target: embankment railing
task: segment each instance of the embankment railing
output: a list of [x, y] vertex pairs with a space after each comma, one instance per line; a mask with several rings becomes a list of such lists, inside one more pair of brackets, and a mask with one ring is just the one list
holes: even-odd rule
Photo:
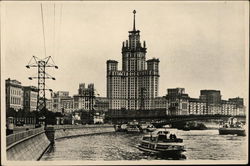
[[7, 136], [6, 139], [6, 143], [7, 147], [21, 140], [31, 136], [35, 135], [39, 133], [44, 132], [44, 128], [42, 127], [40, 128], [34, 129], [26, 131], [13, 134]]

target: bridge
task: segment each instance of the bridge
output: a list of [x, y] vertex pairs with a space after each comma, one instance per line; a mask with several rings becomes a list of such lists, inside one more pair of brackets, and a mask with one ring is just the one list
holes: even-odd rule
[[198, 121], [215, 120], [221, 120], [225, 121], [230, 117], [235, 117], [244, 122], [246, 121], [246, 116], [244, 115], [219, 115], [221, 114], [211, 115], [207, 114], [203, 115], [166, 115], [166, 112], [162, 110], [140, 111], [142, 110], [126, 111], [116, 111], [115, 110], [108, 112], [108, 113], [105, 118], [107, 121], [111, 121], [113, 123], [125, 123], [133, 120], [142, 121], [148, 121], [164, 125], [169, 124], [180, 122], [195, 121], [200, 120]]

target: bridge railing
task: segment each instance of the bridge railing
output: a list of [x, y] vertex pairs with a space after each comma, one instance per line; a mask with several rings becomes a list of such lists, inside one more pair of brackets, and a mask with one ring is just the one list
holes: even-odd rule
[[100, 125], [49, 125], [46, 127], [52, 127], [56, 130], [63, 129], [76, 129], [90, 127], [106, 127], [104, 126], [110, 127], [110, 124], [104, 124]]
[[13, 134], [7, 136], [6, 139], [6, 143], [7, 147], [21, 140], [31, 136], [34, 135], [35, 135], [44, 131], [44, 128], [42, 127], [40, 128], [34, 129], [26, 131]]

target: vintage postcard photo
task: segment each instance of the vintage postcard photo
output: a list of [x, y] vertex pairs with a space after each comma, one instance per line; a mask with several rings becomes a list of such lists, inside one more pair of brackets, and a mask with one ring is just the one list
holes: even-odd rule
[[248, 139], [249, 93], [249, 3], [245, 1], [69, 1], [1, 1], [1, 8], [1, 159], [2, 165], [126, 165], [189, 164], [248, 164]]

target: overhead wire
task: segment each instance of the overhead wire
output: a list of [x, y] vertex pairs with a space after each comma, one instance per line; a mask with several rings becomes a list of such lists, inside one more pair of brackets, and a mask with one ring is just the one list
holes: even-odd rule
[[[56, 52], [55, 56], [58, 56], [59, 52], [60, 45], [61, 41], [60, 43], [61, 37], [60, 38], [61, 34], [61, 29], [62, 15], [62, 3], [60, 6], [59, 21], [59, 29], [58, 36], [57, 41], [58, 39], [57, 43]], [[56, 60], [55, 57], [54, 60]]]
[[[43, 60], [48, 62], [46, 62], [47, 64], [50, 59], [51, 59], [53, 63], [54, 64], [50, 64], [50, 65], [54, 65], [55, 63], [52, 57], [53, 56], [55, 59], [56, 49], [56, 4], [54, 4], [54, 9], [53, 13], [54, 17], [53, 23], [54, 21], [53, 28], [53, 50], [50, 51], [52, 51], [52, 56], [51, 56], [47, 57], [46, 41], [45, 28], [44, 12], [44, 7], [42, 3], [41, 4], [41, 10], [42, 24], [43, 34], [44, 48], [44, 52], [45, 58]], [[53, 77], [47, 73], [44, 74], [51, 77]], [[48, 88], [49, 88], [46, 84], [45, 86]]]
[[56, 45], [55, 38], [56, 35], [55, 32], [56, 34], [55, 27], [56, 29], [55, 25], [55, 21], [56, 17], [55, 19], [56, 4], [54, 2], [54, 21], [53, 32], [54, 30], [53, 35], [53, 56], [55, 60], [55, 55], [56, 47], [55, 49]]
[[43, 11], [43, 7], [41, 2], [41, 11], [42, 23], [43, 33], [44, 43], [44, 47], [45, 57], [47, 57], [46, 54], [46, 46], [45, 33], [44, 22]]

